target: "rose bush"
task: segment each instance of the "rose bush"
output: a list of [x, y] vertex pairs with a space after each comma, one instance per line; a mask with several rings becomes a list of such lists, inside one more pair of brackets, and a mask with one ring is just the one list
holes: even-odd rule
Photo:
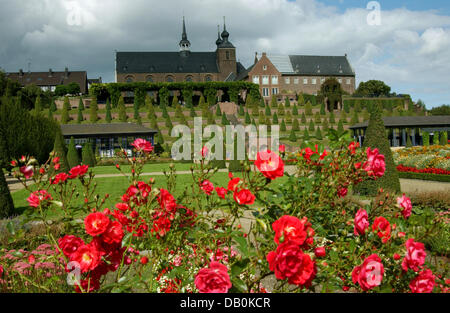
[[[407, 234], [408, 225], [414, 212], [406, 195], [399, 197], [380, 190], [378, 196], [367, 203], [354, 202], [348, 196], [349, 190], [362, 181], [381, 177], [385, 171], [384, 158], [376, 149], [361, 150], [356, 143], [337, 138], [326, 151], [323, 146], [304, 143], [297, 153], [288, 155], [280, 148], [280, 154], [268, 150], [258, 153], [255, 163], [246, 162], [241, 173], [229, 173], [229, 182], [222, 186], [212, 184], [216, 171], [206, 159], [208, 152], [204, 148], [201, 161], [193, 166], [191, 173], [193, 183], [185, 190], [177, 190], [176, 172], [172, 166], [165, 176], [165, 188], [156, 188], [154, 178], [144, 180], [141, 176], [143, 164], [152, 158], [153, 147], [141, 138], [134, 142], [134, 155], [130, 158], [124, 151], [120, 156], [131, 165], [129, 185], [113, 207], [104, 208], [107, 195], [97, 196], [93, 173], [85, 166], [75, 167], [67, 173], [51, 173], [50, 164], [54, 169], [60, 160], [51, 157], [47, 163], [40, 165], [31, 157], [15, 160], [15, 174], [30, 192], [29, 208], [25, 213], [26, 220], [39, 221], [48, 229], [44, 239], [52, 253], [45, 256], [45, 262], [53, 265], [52, 277], [60, 282], [71, 276], [72, 284], [58, 284], [77, 292], [127, 292], [136, 291], [159, 292], [303, 292], [307, 291], [418, 292], [447, 291], [445, 280], [427, 260], [423, 244]], [[31, 286], [41, 291], [49, 291], [46, 282], [33, 276], [35, 260], [25, 251], [19, 259], [8, 251], [2, 251], [0, 289], [6, 291], [27, 290]], [[293, 175], [284, 174], [284, 163], [287, 158], [297, 166]], [[60, 235], [55, 237], [50, 228], [55, 224], [61, 225]], [[266, 278], [273, 275], [277, 282], [268, 286]], [[78, 198], [83, 199], [83, 206], [73, 205]], [[241, 227], [244, 220], [249, 220], [249, 226]], [[32, 179], [34, 184], [29, 186], [26, 179]], [[49, 214], [56, 210], [60, 213], [56, 216]]]

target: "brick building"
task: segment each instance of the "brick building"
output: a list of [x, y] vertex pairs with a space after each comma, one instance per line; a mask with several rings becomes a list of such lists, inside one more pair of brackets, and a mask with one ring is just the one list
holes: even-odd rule
[[355, 73], [346, 56], [319, 56], [297, 55], [268, 55], [263, 52], [261, 58], [256, 54], [254, 64], [238, 77], [238, 79], [250, 81], [260, 85], [260, 91], [266, 102], [274, 95], [286, 95], [286, 96], [304, 93], [316, 95], [320, 90], [322, 84], [328, 78], [333, 77], [337, 79], [343, 90], [351, 94], [355, 92]]
[[241, 63], [236, 61], [236, 49], [233, 44], [229, 41], [229, 35], [224, 22], [224, 27], [222, 33], [218, 32], [218, 37], [216, 41], [217, 49], [213, 52], [194, 52], [190, 51], [191, 44], [188, 39], [186, 29], [184, 17], [183, 16], [182, 38], [179, 44], [179, 52], [116, 52], [116, 66], [115, 73], [117, 82], [196, 82], [219, 81], [234, 81], [238, 75], [245, 71], [244, 67]]

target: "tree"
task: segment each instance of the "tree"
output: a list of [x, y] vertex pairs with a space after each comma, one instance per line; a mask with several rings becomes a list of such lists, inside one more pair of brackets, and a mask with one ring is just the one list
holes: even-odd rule
[[124, 105], [124, 100], [123, 96], [120, 96], [118, 103], [119, 119], [122, 122], [127, 122], [128, 116], [127, 118], [125, 103]]
[[438, 131], [434, 131], [433, 136], [433, 145], [439, 145], [439, 133]]
[[298, 97], [297, 101], [299, 106], [303, 106], [305, 103], [304, 97], [302, 93], [301, 92], [298, 96]]
[[57, 111], [56, 103], [55, 102], [53, 96], [50, 100], [49, 112], [50, 110], [52, 113]]
[[53, 114], [54, 113], [50, 110], [48, 110], [48, 119], [53, 120], [54, 119]]
[[347, 113], [344, 111], [342, 111], [340, 117], [340, 121], [341, 119], [343, 123], [346, 124], [347, 122]]
[[346, 114], [350, 113], [350, 108], [348, 100], [344, 100], [344, 112], [348, 113]]
[[289, 139], [288, 137], [289, 141], [294, 142], [298, 141], [297, 140], [296, 132], [295, 131], [293, 127], [290, 132]]
[[249, 113], [248, 115], [248, 110], [245, 114], [245, 124], [249, 125], [250, 123], [251, 125], [251, 119]]
[[177, 95], [175, 95], [172, 100], [172, 107], [177, 107], [175, 106], [179, 105], [179, 101]]
[[412, 147], [411, 135], [411, 131], [410, 129], [406, 129], [406, 147]]
[[342, 120], [339, 120], [337, 130], [338, 134], [340, 135], [344, 133], [343, 123]]
[[273, 123], [274, 125], [278, 124], [278, 117], [276, 112], [273, 116]]
[[322, 134], [319, 126], [318, 128], [317, 126], [315, 134], [316, 139], [321, 140], [323, 139]]
[[218, 117], [222, 116], [222, 112], [221, 111], [220, 106], [218, 103], [216, 106], [216, 116]]
[[320, 111], [320, 115], [326, 115], [325, 106], [324, 102], [321, 103]]
[[84, 144], [82, 150], [82, 163], [83, 165], [87, 165], [90, 167], [94, 167], [95, 165], [95, 157], [93, 151], [92, 146], [90, 142], [88, 142]]
[[299, 131], [300, 129], [298, 119], [295, 118], [293, 121], [292, 129], [296, 130], [294, 131]]
[[356, 111], [353, 111], [353, 114], [351, 120], [351, 124], [354, 125], [359, 123], [359, 120], [358, 115]]
[[79, 84], [75, 82], [70, 82], [66, 87], [66, 92], [71, 95], [77, 95], [81, 93]]
[[81, 96], [80, 95], [79, 100], [78, 108], [82, 110], [83, 112], [84, 108], [85, 110], [84, 103]]
[[288, 97], [286, 97], [285, 100], [285, 106], [286, 108], [290, 107], [290, 101]]
[[78, 153], [75, 146], [74, 137], [71, 137], [71, 139], [68, 148], [67, 157], [68, 165], [71, 169], [72, 168], [80, 164]]
[[221, 119], [222, 125], [230, 125], [230, 124], [226, 116], [225, 112], [223, 112], [222, 115], [222, 121]]
[[335, 120], [335, 116], [333, 111], [331, 111], [329, 117], [329, 121], [330, 125], [332, 125], [336, 123]]
[[315, 125], [316, 124], [320, 124], [321, 122], [321, 118], [319, 112], [316, 112], [314, 118]]
[[93, 98], [90, 105], [90, 122], [93, 123], [97, 123], [98, 117], [97, 112], [98, 108], [97, 101], [96, 97], [93, 97]]
[[10, 217], [14, 215], [15, 211], [15, 209], [13, 201], [3, 172], [3, 168], [1, 166], [0, 169], [0, 219], [5, 219]]
[[[64, 143], [64, 139], [60, 128], [56, 130], [54, 147], [53, 151], [54, 153], [53, 157], [59, 157], [60, 159], [60, 169], [55, 171], [58, 173], [65, 172], [67, 173], [70, 169], [68, 164], [67, 157], [67, 148], [65, 144]], [[51, 170], [54, 171], [54, 168]]]
[[314, 132], [315, 129], [315, 125], [313, 120], [311, 118], [309, 125], [309, 130], [310, 132]]
[[77, 123], [79, 124], [83, 122], [84, 121], [83, 112], [80, 106], [79, 105], [77, 112]]
[[285, 120], [283, 118], [280, 126], [280, 131], [285, 132], [286, 132], [287, 129], [286, 128]]
[[166, 116], [168, 117], [165, 120], [165, 125], [168, 129], [169, 131], [169, 135], [171, 131], [173, 127], [173, 126], [170, 116]]
[[35, 102], [35, 109], [36, 113], [41, 113], [43, 109], [42, 104], [41, 97], [42, 96], [38, 95]]
[[307, 122], [305, 113], [303, 112], [301, 116], [301, 122], [302, 124], [306, 124]]
[[244, 110], [244, 106], [243, 105], [239, 105], [238, 114], [239, 116], [243, 117], [245, 114]]
[[379, 188], [382, 188], [387, 191], [398, 193], [400, 193], [400, 183], [398, 173], [393, 158], [389, 142], [386, 133], [383, 121], [381, 115], [381, 108], [377, 103], [371, 112], [363, 146], [364, 150], [369, 147], [372, 149], [378, 148], [380, 154], [385, 156], [386, 170], [383, 176], [375, 180], [371, 179], [363, 182], [355, 186], [356, 193], [373, 196], [378, 193]]
[[298, 116], [298, 109], [297, 105], [294, 104], [292, 111], [292, 115], [297, 116]]
[[202, 93], [201, 96], [200, 96], [198, 105], [202, 110], [205, 109], [205, 99]]
[[281, 102], [278, 107], [278, 115], [283, 116], [285, 115], [285, 108]]
[[278, 104], [277, 99], [275, 95], [272, 95], [271, 102], [271, 107], [273, 108], [277, 108], [278, 106]]
[[324, 132], [324, 133], [328, 132], [329, 126], [328, 121], [325, 117], [323, 120], [322, 128]]
[[152, 97], [150, 97], [147, 93], [145, 100], [145, 105], [147, 108], [148, 113], [147, 114], [147, 118], [149, 119], [153, 119], [151, 118], [155, 117], [155, 113], [153, 103]]
[[309, 133], [307, 128], [305, 126], [303, 137], [304, 140], [306, 141], [310, 139]]
[[440, 145], [443, 146], [447, 145], [448, 143], [448, 136], [447, 131], [443, 131], [442, 133], [441, 131], [440, 141]]
[[428, 111], [431, 115], [450, 115], [450, 105], [440, 105], [442, 106], [435, 107]]
[[269, 105], [266, 105], [265, 108], [265, 114], [266, 116], [270, 116], [272, 115], [271, 110]]
[[194, 106], [191, 106], [190, 109], [190, 117], [194, 117], [193, 118], [197, 116], [195, 111]]
[[106, 103], [106, 115], [105, 119], [107, 123], [111, 123], [112, 119], [111, 112], [111, 107], [109, 99], [108, 99]]
[[429, 133], [424, 131], [422, 135], [423, 142], [423, 146], [429, 146], [430, 144], [430, 140]]
[[229, 172], [234, 172], [234, 173], [242, 171], [243, 167], [241, 163], [241, 160], [238, 160], [237, 141], [237, 135], [235, 135], [234, 138], [234, 146], [233, 157], [229, 164]]
[[355, 93], [362, 96], [376, 97], [383, 96], [387, 96], [390, 94], [391, 88], [382, 81], [376, 80], [368, 80], [370, 81], [360, 83]]
[[63, 108], [61, 118], [61, 124], [67, 124], [70, 120], [69, 112], [70, 108], [69, 98], [67, 97], [65, 97], [64, 100]]
[[226, 146], [224, 141], [223, 146], [222, 155], [220, 159], [214, 158], [216, 159], [211, 160], [211, 166], [212, 168], [225, 169], [226, 167]]
[[309, 100], [306, 104], [305, 109], [305, 113], [307, 116], [311, 116], [313, 114], [312, 111], [312, 106], [310, 101]]

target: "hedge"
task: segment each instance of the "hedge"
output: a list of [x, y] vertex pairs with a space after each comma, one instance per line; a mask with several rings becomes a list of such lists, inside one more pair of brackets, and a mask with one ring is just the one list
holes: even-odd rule
[[399, 177], [405, 179], [415, 179], [432, 181], [445, 182], [450, 182], [450, 175], [431, 174], [425, 173], [404, 172], [399, 172]]

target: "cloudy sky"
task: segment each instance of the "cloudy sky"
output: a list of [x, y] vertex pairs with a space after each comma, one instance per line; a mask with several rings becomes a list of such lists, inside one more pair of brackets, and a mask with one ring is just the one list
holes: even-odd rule
[[31, 71], [63, 70], [67, 66], [73, 70], [87, 70], [89, 78], [102, 77], [104, 82], [114, 82], [114, 51], [177, 51], [181, 33], [182, 15], [186, 16], [187, 29], [192, 51], [214, 51], [218, 25], [226, 17], [230, 40], [236, 46], [239, 60], [247, 67], [253, 62], [254, 53], [290, 54], [342, 55], [346, 53], [357, 74], [357, 82], [373, 79], [384, 80], [395, 92], [412, 94], [413, 100], [423, 99], [428, 108], [450, 102], [450, 3], [446, 0], [395, 0], [372, 2], [365, 0], [168, 0], [78, 0], [74, 1], [58, 0], [0, 0], [0, 67], [5, 71], [27, 70], [30, 63]]

